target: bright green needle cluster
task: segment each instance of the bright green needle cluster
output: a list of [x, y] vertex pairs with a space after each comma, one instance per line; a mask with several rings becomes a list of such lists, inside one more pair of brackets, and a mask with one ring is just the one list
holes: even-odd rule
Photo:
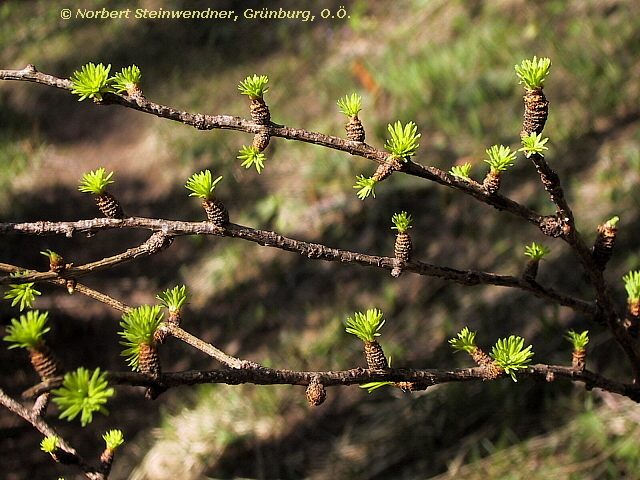
[[612, 228], [616, 228], [618, 223], [620, 219], [618, 216], [614, 216], [605, 223], [605, 225], [607, 225]]
[[534, 241], [530, 246], [525, 246], [525, 255], [535, 260], [543, 260], [545, 255], [550, 254], [550, 249], [545, 246], [536, 244]]
[[454, 176], [462, 178], [469, 179], [470, 177], [470, 172], [472, 168], [472, 164], [468, 162], [462, 165], [457, 165], [452, 167], [449, 173]]
[[7, 335], [2, 339], [8, 342], [14, 342], [7, 348], [32, 348], [38, 346], [43, 341], [41, 337], [51, 329], [45, 325], [48, 323], [48, 312], [40, 313], [40, 310], [30, 310], [25, 315], [21, 315], [19, 320], [15, 319], [11, 320], [11, 325], [7, 326], [6, 331]]
[[514, 162], [516, 159], [516, 152], [512, 152], [508, 146], [500, 145], [494, 145], [485, 151], [490, 158], [484, 161], [489, 164], [492, 172], [504, 171], [509, 167], [513, 166]]
[[[29, 283], [15, 284], [9, 284], [10, 289], [5, 293], [4, 298], [8, 300], [12, 300], [11, 307], [18, 305], [21, 312], [26, 308], [32, 308], [36, 297], [42, 294], [34, 288], [35, 282], [27, 282]], [[29, 272], [19, 272], [17, 273], [12, 273], [11, 276], [18, 277]]]
[[57, 450], [58, 446], [59, 437], [55, 435], [50, 435], [42, 439], [40, 446], [41, 450], [47, 453], [53, 453]]
[[124, 68], [114, 76], [109, 79], [109, 74], [111, 65], [105, 66], [101, 63], [97, 65], [89, 63], [82, 67], [80, 71], [74, 72], [70, 79], [73, 86], [71, 93], [80, 95], [79, 101], [91, 98], [102, 101], [104, 93], [127, 93], [132, 89], [137, 88], [141, 78], [141, 70], [135, 65]]
[[106, 444], [106, 448], [110, 450], [115, 450], [123, 444], [124, 444], [124, 436], [121, 430], [117, 429], [113, 429], [105, 433], [102, 437]]
[[111, 178], [114, 172], [113, 171], [106, 175], [106, 170], [103, 166], [96, 170], [83, 174], [78, 190], [84, 193], [91, 193], [97, 195], [102, 195], [106, 190], [106, 186], [114, 182]]
[[243, 146], [240, 150], [237, 158], [244, 161], [240, 164], [248, 169], [254, 165], [259, 175], [264, 167], [264, 162], [266, 159], [266, 155], [260, 151], [257, 147], [251, 146]]
[[354, 93], [351, 96], [347, 95], [336, 102], [339, 107], [341, 112], [348, 117], [353, 118], [357, 117], [362, 108], [361, 101], [362, 103], [362, 97]]
[[383, 313], [377, 309], [368, 309], [365, 314], [356, 311], [353, 317], [348, 318], [346, 332], [353, 334], [365, 342], [372, 342], [380, 335], [379, 331], [385, 322], [383, 319]]
[[524, 84], [527, 89], [532, 90], [542, 88], [542, 85], [548, 75], [551, 64], [551, 60], [547, 57], [538, 59], [535, 55], [532, 60], [523, 60], [520, 65], [515, 65], [516, 74], [520, 79], [519, 83]]
[[268, 77], [265, 75], [259, 76], [255, 73], [252, 77], [250, 76], [245, 79], [239, 83], [238, 88], [242, 94], [249, 96], [253, 100], [262, 99], [264, 94], [269, 90], [265, 87], [268, 81]]
[[392, 223], [395, 225], [390, 229], [395, 229], [401, 233], [405, 233], [409, 229], [413, 227], [411, 225], [412, 219], [411, 215], [404, 211], [399, 214], [395, 213], [392, 217]]
[[49, 249], [45, 250], [47, 251], [41, 251], [40, 253], [45, 256], [47, 257], [53, 262], [61, 261], [63, 257], [58, 254], [55, 252]]
[[527, 368], [529, 362], [534, 354], [531, 350], [532, 346], [524, 347], [524, 338], [512, 335], [506, 339], [499, 339], [492, 349], [490, 356], [495, 360], [495, 364], [511, 376], [514, 381], [517, 381], [515, 374], [516, 370]]
[[91, 373], [83, 367], [79, 367], [76, 371], [65, 374], [61, 388], [51, 391], [56, 396], [52, 399], [62, 411], [59, 417], [61, 419], [66, 418], [70, 421], [79, 415], [83, 427], [92, 421], [94, 412], [98, 411], [105, 415], [110, 414], [104, 405], [114, 393], [114, 388], [108, 388], [107, 372], [101, 373], [98, 367]]
[[529, 158], [533, 154], [537, 154], [543, 156], [542, 152], [549, 149], [545, 145], [549, 139], [547, 138], [542, 139], [542, 133], [538, 134], [532, 131], [529, 135], [522, 137], [521, 142], [523, 147], [518, 150], [524, 152], [526, 157]]
[[456, 352], [463, 351], [467, 353], [472, 354], [477, 348], [475, 341], [476, 335], [477, 332], [473, 332], [469, 331], [468, 327], [464, 327], [457, 335], [458, 336], [449, 340], [450, 345]]
[[164, 316], [160, 306], [144, 305], [133, 309], [122, 315], [123, 321], [119, 324], [124, 330], [118, 333], [125, 339], [121, 344], [127, 347], [120, 355], [127, 357], [128, 364], [134, 371], [139, 370], [140, 364], [140, 345], [143, 344], [151, 345], [155, 343], [154, 338], [154, 334], [161, 324]]
[[196, 196], [205, 199], [209, 199], [213, 198], [213, 193], [217, 184], [223, 177], [219, 176], [216, 180], [212, 180], [212, 173], [208, 169], [192, 175], [185, 184], [186, 189], [193, 191], [189, 196]]
[[356, 176], [357, 181], [353, 188], [358, 190], [357, 195], [360, 200], [364, 200], [371, 195], [375, 199], [375, 185], [378, 181], [372, 177], [367, 178], [362, 175], [358, 175], [360, 176]]
[[70, 79], [73, 85], [71, 92], [80, 95], [79, 102], [88, 98], [93, 98], [102, 101], [102, 94], [113, 91], [108, 84], [108, 77], [111, 65], [105, 66], [101, 63], [97, 65], [89, 63], [82, 67], [80, 71], [74, 72]]
[[588, 331], [585, 331], [581, 333], [577, 333], [573, 330], [569, 330], [565, 336], [566, 339], [570, 341], [573, 346], [574, 350], [579, 352], [585, 350], [586, 346], [589, 342]]
[[188, 298], [187, 286], [183, 285], [181, 286], [176, 286], [172, 289], [166, 289], [163, 293], [159, 294], [156, 298], [161, 301], [163, 305], [171, 311], [176, 311], [180, 310], [185, 303]]
[[391, 139], [388, 139], [384, 147], [393, 154], [396, 158], [407, 160], [407, 157], [413, 156], [419, 146], [417, 141], [421, 134], [417, 133], [417, 125], [413, 122], [409, 122], [403, 127], [400, 121], [397, 121], [394, 125], [388, 124], [388, 130], [391, 135]]
[[141, 80], [141, 70], [135, 65], [123, 68], [123, 69], [109, 80], [113, 82], [113, 86], [117, 94], [118, 93], [126, 93], [138, 87]]
[[640, 271], [631, 271], [626, 275], [621, 278], [625, 283], [625, 288], [627, 292], [628, 297], [628, 301], [635, 303], [640, 302]]

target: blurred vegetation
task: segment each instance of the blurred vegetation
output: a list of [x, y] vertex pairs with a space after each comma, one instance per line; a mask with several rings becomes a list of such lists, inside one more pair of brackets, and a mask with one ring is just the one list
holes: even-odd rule
[[[523, 91], [512, 66], [533, 55], [551, 57], [553, 64], [544, 90], [550, 103], [547, 160], [559, 174], [583, 235], [590, 241], [598, 224], [620, 215], [618, 243], [607, 273], [622, 308], [625, 298], [620, 276], [639, 265], [640, 112], [640, 5], [630, 0], [594, 2], [505, 0], [497, 1], [406, 0], [395, 2], [346, 1], [349, 18], [310, 22], [240, 19], [236, 22], [127, 20], [119, 21], [61, 20], [59, 4], [10, 1], [0, 4], [0, 68], [21, 68], [32, 62], [42, 71], [67, 78], [85, 62], [112, 64], [114, 71], [134, 63], [142, 69], [142, 88], [149, 99], [188, 111], [248, 116], [248, 102], [237, 90], [237, 83], [251, 74], [268, 75], [270, 90], [265, 96], [275, 122], [342, 137], [344, 120], [335, 101], [354, 92], [363, 96], [362, 118], [370, 145], [384, 146], [388, 123], [415, 121], [422, 136], [415, 161], [447, 170], [468, 161], [475, 165], [470, 176], [480, 182], [486, 172], [485, 149], [496, 143], [519, 148]], [[262, 175], [241, 168], [236, 152], [252, 138], [239, 132], [203, 132], [115, 107], [98, 107], [40, 85], [0, 83], [0, 215], [1, 221], [75, 219], [97, 216], [96, 208], [76, 191], [81, 174], [102, 166], [115, 171], [114, 191], [131, 214], [200, 221], [204, 214], [183, 186], [187, 176], [204, 168], [225, 177], [216, 190], [235, 222], [353, 251], [389, 255], [393, 250], [392, 214], [405, 211], [413, 216], [414, 259], [440, 265], [518, 275], [526, 263], [524, 247], [534, 241], [552, 248], [537, 277], [545, 284], [591, 300], [593, 293], [567, 247], [530, 226], [444, 188], [396, 174], [376, 187], [376, 199], [358, 200], [352, 187], [356, 175], [371, 176], [376, 166], [362, 159], [296, 142], [272, 139]], [[426, 478], [458, 471], [454, 478], [632, 478], [638, 474], [635, 416], [624, 414], [624, 429], [597, 408], [601, 397], [564, 382], [544, 384], [506, 381], [443, 386], [412, 395], [384, 388], [369, 394], [355, 387], [329, 390], [327, 404], [310, 411], [302, 388], [216, 385], [164, 394], [155, 404], [121, 390], [108, 427], [123, 429], [127, 442], [110, 478], [161, 478], [341, 478], [378, 479]], [[443, 368], [470, 365], [466, 356], [453, 356], [447, 342], [463, 325], [478, 331], [478, 346], [488, 349], [499, 336], [523, 335], [541, 363], [571, 363], [571, 346], [562, 338], [566, 329], [591, 330], [587, 367], [624, 379], [628, 368], [606, 332], [583, 317], [520, 292], [484, 287], [467, 288], [405, 273], [398, 281], [381, 271], [317, 262], [232, 239], [182, 238], [160, 256], [93, 276], [88, 283], [134, 305], [150, 302], [164, 289], [185, 283], [193, 294], [182, 326], [232, 354], [284, 369], [334, 370], [365, 365], [360, 343], [344, 333], [344, 321], [356, 311], [379, 307], [388, 319], [380, 341], [396, 367]], [[66, 323], [53, 328], [53, 342], [68, 343], [71, 334], [101, 334], [105, 345], [65, 350], [65, 364], [122, 370], [114, 314], [94, 306], [88, 311], [52, 288], [35, 303]], [[45, 268], [39, 251], [51, 248], [77, 264], [133, 246], [139, 237], [129, 232], [103, 232], [100, 240], [4, 237], [0, 244], [0, 258], [30, 268]], [[503, 177], [501, 192], [548, 215], [554, 211], [532, 165], [522, 157]], [[162, 353], [164, 370], [218, 367], [185, 347], [169, 343]], [[264, 2], [221, 0], [215, 9], [300, 9], [295, 1]], [[141, 8], [207, 9], [209, 2], [141, 1]], [[82, 9], [132, 9], [128, 1], [82, 1]], [[51, 459], [37, 458], [29, 478], [51, 478]], [[304, 9], [336, 9], [346, 2], [312, 1]], [[24, 379], [5, 364], [2, 377], [14, 380], [18, 394]], [[162, 428], [149, 433], [159, 409], [162, 404]], [[2, 304], [2, 325], [17, 314]]]

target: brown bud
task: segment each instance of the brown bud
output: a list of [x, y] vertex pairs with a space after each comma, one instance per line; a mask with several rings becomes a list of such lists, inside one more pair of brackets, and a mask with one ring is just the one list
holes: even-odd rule
[[364, 349], [367, 362], [369, 369], [376, 369], [376, 370], [388, 368], [388, 362], [384, 354], [384, 352], [380, 344], [375, 340], [372, 342], [365, 342]]
[[75, 291], [75, 290], [77, 283], [76, 279], [72, 279], [67, 279], [66, 282], [66, 287], [68, 291], [69, 294], [73, 294]]
[[53, 254], [49, 257], [50, 269], [51, 271], [56, 273], [60, 273], [64, 271], [67, 266], [64, 261], [63, 257], [57, 254]]
[[627, 308], [627, 310], [624, 322], [624, 326], [632, 337], [637, 339], [640, 335], [640, 303], [634, 302], [629, 302]]
[[252, 120], [257, 124], [261, 125], [265, 125], [269, 124], [270, 120], [270, 114], [269, 107], [265, 104], [263, 99], [252, 99], [250, 106], [250, 112]]
[[174, 236], [166, 234], [160, 231], [156, 231], [146, 240], [142, 246], [146, 247], [150, 252], [157, 253], [169, 247], [173, 242]]
[[61, 363], [51, 348], [43, 341], [36, 346], [29, 349], [30, 360], [34, 368], [40, 377], [44, 379], [52, 378], [63, 375], [64, 373]]
[[539, 135], [543, 130], [548, 116], [548, 107], [549, 103], [546, 98], [541, 88], [531, 90], [527, 89], [527, 91], [523, 98], [525, 107], [523, 125], [523, 129], [521, 133], [521, 137], [527, 136], [534, 132]]
[[45, 413], [48, 406], [50, 402], [51, 396], [51, 392], [46, 392], [38, 396], [32, 407], [32, 412], [39, 416], [43, 416]]
[[540, 261], [539, 259], [531, 258], [527, 263], [524, 271], [522, 276], [525, 281], [531, 282], [535, 281], [537, 274], [539, 266]]
[[572, 353], [572, 367], [577, 370], [581, 372], [585, 370], [586, 364], [586, 354], [585, 350], [581, 350], [577, 351], [574, 350]]
[[604, 270], [612, 255], [617, 232], [617, 228], [607, 222], [603, 225], [599, 225], [596, 240], [592, 252], [592, 257], [596, 265], [599, 269]]
[[476, 348], [471, 354], [474, 361], [482, 368], [483, 372], [483, 378], [486, 380], [493, 380], [499, 377], [504, 373], [504, 369], [503, 369], [495, 364], [493, 359], [479, 348]]
[[402, 265], [410, 261], [412, 250], [412, 242], [410, 236], [407, 232], [397, 232], [394, 248], [394, 254], [396, 259], [401, 265], [393, 268], [391, 274], [394, 277], [399, 277], [402, 272]]
[[254, 135], [252, 143], [253, 147], [258, 149], [259, 153], [265, 150], [269, 144], [270, 139], [270, 135], [267, 133], [262, 133], [262, 132]]
[[213, 223], [217, 226], [224, 227], [229, 221], [229, 216], [228, 212], [226, 208], [222, 202], [216, 198], [211, 199], [203, 199], [202, 202], [203, 207], [207, 215], [209, 221]]
[[345, 129], [347, 134], [347, 139], [351, 141], [364, 142], [365, 138], [365, 130], [360, 120], [357, 116], [355, 117], [350, 117], [349, 122], [345, 125]]
[[498, 191], [500, 186], [500, 171], [490, 170], [485, 177], [483, 182], [483, 186], [486, 191], [491, 195], [495, 195]]
[[101, 472], [103, 475], [108, 476], [110, 472], [114, 457], [115, 451], [109, 448], [105, 448], [101, 454], [100, 458], [100, 462]]
[[125, 217], [123, 210], [116, 198], [105, 190], [102, 194], [96, 196], [96, 203], [101, 212], [108, 218], [121, 219]]
[[157, 346], [156, 344], [141, 343], [139, 353], [139, 368], [141, 373], [149, 375], [157, 379], [161, 370]]
[[320, 382], [320, 378], [316, 376], [317, 377], [313, 377], [306, 390], [306, 398], [308, 402], [311, 406], [318, 406], [322, 404], [326, 399], [326, 390], [323, 384]]

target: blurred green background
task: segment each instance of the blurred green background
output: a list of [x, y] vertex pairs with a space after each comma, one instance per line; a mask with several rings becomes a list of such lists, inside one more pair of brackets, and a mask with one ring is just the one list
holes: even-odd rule
[[[20, 69], [33, 62], [40, 71], [68, 78], [86, 62], [112, 64], [112, 73], [134, 63], [142, 69], [144, 94], [153, 101], [187, 111], [248, 117], [248, 100], [237, 92], [237, 82], [252, 74], [269, 75], [268, 101], [274, 122], [343, 137], [345, 118], [336, 106], [336, 99], [355, 92], [363, 96], [362, 118], [369, 145], [384, 146], [387, 123], [415, 121], [422, 135], [415, 162], [448, 170], [454, 165], [473, 162], [472, 178], [481, 181], [486, 171], [485, 149], [496, 143], [519, 147], [523, 91], [512, 66], [533, 55], [550, 57], [553, 64], [544, 90], [550, 103], [548, 161], [560, 176], [584, 237], [592, 243], [597, 225], [618, 214], [621, 218], [616, 252], [606, 271], [621, 312], [626, 301], [620, 276], [639, 267], [640, 97], [640, 5], [633, 1], [506, 1], [403, 0], [395, 2], [335, 1], [194, 1], [75, 1], [72, 14], [78, 9], [235, 10], [239, 20], [61, 19], [61, 2], [4, 1], [0, 6], [0, 69]], [[127, 440], [113, 467], [112, 479], [445, 479], [615, 479], [640, 477], [640, 447], [636, 442], [640, 412], [634, 403], [562, 382], [504, 381], [442, 386], [407, 395], [388, 387], [369, 394], [356, 387], [330, 388], [325, 405], [309, 408], [302, 387], [210, 386], [174, 389], [151, 403], [136, 389], [119, 388], [109, 417], [99, 417], [85, 430], [51, 416], [51, 423], [86, 457], [98, 455], [104, 430], [120, 427]], [[111, 190], [131, 215], [200, 221], [205, 215], [183, 186], [188, 176], [206, 167], [224, 178], [216, 190], [235, 222], [338, 248], [379, 255], [393, 254], [392, 214], [404, 210], [413, 216], [414, 259], [444, 266], [519, 275], [525, 266], [524, 247], [534, 241], [552, 248], [538, 275], [542, 283], [590, 301], [594, 295], [575, 257], [562, 241], [545, 238], [536, 228], [442, 186], [396, 174], [378, 186], [375, 199], [358, 200], [353, 187], [356, 175], [372, 176], [376, 164], [341, 153], [274, 137], [263, 174], [241, 168], [236, 151], [251, 142], [251, 135], [228, 131], [205, 132], [115, 106], [80, 103], [68, 92], [21, 82], [1, 82], [0, 87], [0, 221], [75, 220], [99, 215], [90, 198], [76, 191], [82, 173], [102, 166], [115, 172]], [[478, 345], [488, 350], [498, 337], [519, 334], [535, 347], [534, 362], [570, 365], [570, 344], [562, 338], [568, 328], [590, 331], [587, 368], [628, 380], [628, 366], [607, 332], [582, 316], [526, 294], [495, 287], [470, 288], [409, 274], [393, 280], [386, 271], [322, 262], [228, 238], [180, 238], [164, 253], [87, 277], [84, 283], [134, 306], [149, 302], [164, 289], [185, 283], [192, 294], [182, 327], [230, 353], [279, 369], [336, 370], [365, 365], [360, 342], [344, 332], [344, 321], [356, 311], [379, 307], [387, 319], [380, 342], [397, 367], [444, 368], [472, 366], [468, 356], [453, 354], [446, 341], [465, 326], [478, 331]], [[44, 285], [35, 307], [50, 310], [53, 323], [48, 339], [70, 370], [80, 365], [125, 371], [117, 336], [119, 315], [97, 303]], [[77, 265], [114, 254], [144, 242], [145, 232], [109, 231], [92, 238], [1, 237], [0, 261], [35, 269], [47, 268], [40, 251], [50, 248]], [[41, 435], [6, 411], [0, 411], [0, 455], [8, 461], [9, 479], [77, 478], [75, 469], [56, 465], [37, 448]], [[503, 177], [501, 193], [545, 214], [555, 213], [531, 163], [522, 157]], [[1, 349], [0, 386], [16, 397], [36, 380], [25, 356]], [[161, 351], [164, 371], [218, 368], [214, 361], [171, 340]], [[311, 10], [315, 21], [243, 18], [244, 10]], [[19, 314], [4, 301], [0, 306], [1, 325]], [[348, 17], [321, 19], [324, 8], [336, 15], [342, 6]]]

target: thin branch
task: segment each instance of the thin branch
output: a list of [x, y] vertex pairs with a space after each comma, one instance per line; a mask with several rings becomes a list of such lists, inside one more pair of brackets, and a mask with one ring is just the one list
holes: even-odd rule
[[[418, 370], [414, 369], [392, 368], [385, 370], [374, 370], [359, 368], [342, 371], [294, 371], [269, 368], [247, 362], [247, 367], [225, 370], [189, 371], [170, 373], [162, 373], [158, 378], [140, 373], [132, 372], [108, 372], [107, 377], [110, 384], [164, 388], [211, 383], [220, 383], [235, 385], [247, 383], [259, 385], [306, 385], [316, 376], [325, 387], [359, 385], [372, 382], [410, 382], [428, 386], [455, 382], [486, 381], [486, 371], [481, 367], [445, 370], [431, 369]], [[588, 390], [598, 388], [627, 397], [640, 404], [640, 385], [620, 382], [600, 375], [590, 371], [564, 366], [537, 364], [517, 372], [517, 379], [530, 379], [549, 382], [561, 379], [584, 383]], [[59, 386], [62, 377], [48, 380], [32, 387], [23, 393], [23, 398], [34, 398], [39, 395]], [[511, 379], [507, 374], [498, 378]]]
[[[381, 164], [386, 162], [390, 154], [386, 151], [377, 149], [363, 142], [357, 142], [337, 137], [272, 123], [268, 125], [259, 125], [249, 120], [229, 115], [220, 115], [194, 114], [149, 101], [143, 96], [133, 96], [105, 93], [101, 102], [94, 102], [103, 105], [116, 104], [150, 114], [189, 125], [199, 130], [228, 129], [254, 134], [259, 133], [267, 133], [272, 137], [279, 137], [291, 140], [295, 140], [345, 152], [355, 156], [363, 157]], [[500, 210], [506, 210], [540, 227], [544, 217], [530, 209], [498, 194], [490, 195], [478, 184], [460, 179], [434, 167], [425, 166], [412, 162], [407, 162], [400, 171], [407, 174], [421, 177], [455, 189], [472, 196], [478, 200]], [[0, 70], [0, 80], [30, 81], [71, 91], [73, 82], [38, 72], [34, 65], [29, 65], [22, 70]]]
[[182, 329], [174, 323], [166, 322], [160, 328], [180, 340], [196, 348], [206, 354], [217, 360], [224, 365], [234, 369], [241, 369], [252, 368], [257, 365], [246, 360], [242, 360], [232, 356], [228, 355], [221, 350], [205, 342]]
[[54, 436], [58, 437], [58, 447], [68, 455], [64, 456], [83, 469], [87, 477], [93, 480], [106, 480], [106, 476], [98, 472], [92, 467], [78, 454], [76, 450], [72, 447], [51, 427], [44, 421], [42, 417], [5, 394], [0, 388], [0, 403], [8, 409], [28, 422], [45, 436]]
[[[139, 246], [131, 248], [120, 254], [104, 258], [100, 260], [75, 267], [68, 267], [63, 272], [59, 273], [51, 271], [43, 272], [39, 272], [31, 270], [24, 274], [18, 277], [5, 277], [0, 280], [0, 285], [13, 284], [20, 284], [33, 282], [54, 281], [61, 278], [66, 279], [73, 279], [98, 271], [157, 253], [167, 247], [173, 240], [173, 235], [168, 235], [162, 232], [154, 232], [149, 239]], [[19, 271], [26, 272], [28, 271], [24, 269], [18, 269], [14, 266], [5, 264], [0, 264], [0, 270], [11, 272]], [[159, 238], [168, 240], [164, 240], [158, 241]]]
[[[205, 234], [241, 238], [265, 246], [298, 253], [312, 259], [338, 262], [391, 270], [396, 264], [396, 257], [378, 256], [332, 248], [319, 244], [301, 241], [283, 236], [274, 232], [261, 230], [230, 223], [223, 228], [208, 222], [189, 222], [132, 217], [124, 219], [104, 219], [84, 220], [76, 222], [47, 222], [0, 224], [0, 233], [47, 234], [68, 234], [68, 232], [83, 232], [114, 228], [141, 228], [161, 230], [166, 236], [197, 235]], [[458, 270], [446, 267], [441, 267], [418, 261], [405, 263], [402, 271], [445, 279], [467, 286], [492, 285], [515, 288], [532, 293], [536, 297], [556, 302], [591, 317], [597, 317], [600, 311], [597, 304], [562, 294], [535, 282], [528, 282], [518, 277], [471, 270]], [[142, 246], [102, 260], [81, 266], [68, 268], [64, 273], [65, 278], [73, 278], [116, 265], [150, 253]], [[48, 281], [57, 278], [58, 274], [51, 272], [36, 272], [18, 277], [6, 277], [0, 280], [0, 284], [21, 283]], [[5, 269], [0, 263], [0, 270], [15, 271], [16, 267], [10, 266]]]
[[[488, 195], [480, 185], [460, 179], [436, 168], [408, 162], [400, 169], [405, 173], [421, 177], [461, 191], [500, 210], [506, 210], [540, 227], [544, 233], [562, 237], [571, 244], [595, 285], [599, 307], [555, 293], [536, 284], [527, 286], [513, 277], [458, 271], [416, 262], [404, 266], [406, 271], [445, 278], [467, 285], [482, 283], [515, 287], [530, 291], [537, 296], [550, 299], [593, 316], [597, 310], [604, 316], [611, 332], [631, 361], [635, 378], [640, 380], [640, 354], [637, 346], [624, 329], [613, 309], [613, 301], [601, 274], [594, 269], [587, 248], [574, 225], [573, 214], [566, 200], [558, 177], [540, 155], [534, 154], [532, 159], [541, 177], [542, 182], [558, 209], [558, 217], [545, 217], [505, 197], [498, 195]], [[117, 104], [195, 127], [200, 130], [229, 129], [251, 133], [265, 132], [272, 136], [301, 141], [345, 152], [381, 163], [385, 162], [389, 154], [363, 143], [271, 123], [265, 126], [235, 116], [194, 114], [151, 102], [142, 96], [129, 96], [106, 93], [101, 105]], [[357, 254], [292, 240], [269, 232], [262, 232], [238, 226], [231, 226], [222, 232], [215, 228], [210, 233], [246, 238], [261, 244], [298, 252], [310, 257], [393, 269], [393, 259]], [[72, 82], [39, 72], [31, 63], [21, 70], [0, 70], [0, 79], [7, 80], [30, 81], [71, 91]], [[116, 256], [69, 270], [68, 274], [74, 278], [96, 270], [110, 267], [149, 253], [139, 247]], [[67, 225], [57, 224], [59, 232], [71, 237], [75, 231], [93, 232], [100, 226]], [[21, 281], [39, 281], [56, 279], [56, 274], [47, 272], [27, 276]], [[38, 222], [32, 233], [41, 234], [50, 227], [50, 222]], [[17, 229], [14, 224], [1, 224], [0, 234]], [[162, 230], [174, 235], [184, 234], [177, 231]], [[104, 225], [110, 225], [111, 220], [104, 219]], [[166, 228], [166, 220], [161, 223]], [[1, 283], [9, 283], [6, 278]]]
[[[109, 306], [123, 313], [127, 313], [133, 309], [129, 306], [106, 294], [105, 294], [79, 283], [76, 283], [74, 287], [75, 293], [79, 293], [85, 295]], [[66, 288], [66, 279], [55, 279], [53, 280], [49, 280], [50, 283], [56, 284]]]

